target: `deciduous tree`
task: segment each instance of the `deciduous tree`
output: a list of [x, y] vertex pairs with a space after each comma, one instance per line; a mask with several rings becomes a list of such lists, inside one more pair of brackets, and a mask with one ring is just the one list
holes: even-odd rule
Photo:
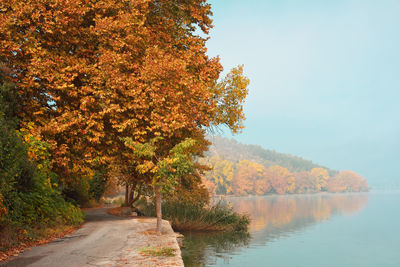
[[[61, 1], [21, 1], [12, 0], [2, 3], [0, 21], [0, 64], [8, 70], [8, 78], [16, 83], [22, 103], [21, 125], [34, 121], [39, 134], [50, 143], [54, 169], [64, 180], [64, 184], [73, 183], [75, 178], [83, 175], [82, 170], [112, 162], [120, 164], [132, 163], [135, 159], [129, 148], [121, 138], [127, 137], [136, 142], [146, 143], [156, 137], [162, 137], [164, 150], [158, 156], [163, 158], [173, 147], [189, 137], [195, 136], [198, 140], [204, 139], [205, 127], [225, 125], [237, 133], [242, 127], [243, 113], [242, 104], [247, 93], [248, 78], [243, 77], [243, 67], [234, 68], [225, 78], [218, 82], [222, 68], [218, 58], [208, 58], [205, 43], [208, 38], [199, 36], [197, 28], [207, 35], [212, 26], [210, 6], [205, 0], [183, 1], [151, 0], [129, 1], [93, 1], [83, 0]], [[140, 179], [134, 172], [128, 172], [126, 179], [131, 187], [134, 181]]]
[[295, 189], [295, 181], [294, 177], [291, 172], [287, 169], [283, 167], [275, 165], [268, 168], [270, 175], [269, 179], [272, 186], [276, 193], [281, 194], [289, 193], [293, 193]]

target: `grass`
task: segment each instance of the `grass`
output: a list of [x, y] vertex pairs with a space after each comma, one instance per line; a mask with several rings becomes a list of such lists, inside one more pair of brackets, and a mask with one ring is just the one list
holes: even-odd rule
[[160, 256], [171, 257], [175, 255], [175, 253], [176, 249], [172, 248], [158, 247], [144, 247], [139, 250], [139, 254], [140, 253], [147, 256], [160, 257]]
[[[242, 215], [237, 213], [229, 206], [220, 202], [211, 206], [203, 206], [190, 203], [184, 203], [168, 201], [163, 202], [162, 208], [163, 218], [169, 220], [174, 230], [179, 231], [222, 231], [245, 232], [247, 231], [250, 220], [247, 215]], [[142, 206], [142, 212], [147, 216], [155, 217], [155, 208], [153, 204], [149, 204]]]

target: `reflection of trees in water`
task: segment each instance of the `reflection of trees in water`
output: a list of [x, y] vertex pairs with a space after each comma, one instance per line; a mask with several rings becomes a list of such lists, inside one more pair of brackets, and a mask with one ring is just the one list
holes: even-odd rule
[[[236, 211], [249, 214], [251, 218], [250, 231], [252, 234], [251, 244], [255, 245], [260, 244], [264, 244], [269, 241], [303, 229], [321, 221], [328, 220], [334, 215], [339, 214], [349, 216], [356, 214], [368, 204], [369, 195], [366, 193], [349, 193], [347, 194], [326, 194], [304, 195], [269, 196], [245, 197], [229, 197], [225, 199], [230, 202]], [[199, 234], [190, 234], [185, 234], [183, 255], [185, 266], [203, 266], [205, 262], [212, 264], [211, 260], [217, 257], [228, 259], [230, 255], [240, 250], [240, 247], [248, 245], [250, 240], [249, 235], [235, 235], [223, 233]]]
[[185, 233], [183, 242], [182, 257], [186, 266], [204, 266], [206, 262], [210, 265], [210, 259], [215, 259], [217, 257], [229, 259], [229, 255], [226, 254], [227, 251], [231, 254], [243, 247], [248, 245], [250, 240], [250, 235], [247, 233], [220, 233], [217, 232], [213, 233]]
[[348, 215], [352, 215], [357, 213], [366, 206], [369, 198], [368, 194], [364, 193], [357, 193], [353, 194], [327, 194], [305, 195], [277, 196], [254, 197], [242, 198], [229, 198], [228, 201], [231, 202], [236, 211], [249, 214], [252, 220], [250, 226], [250, 232], [263, 232], [263, 240], [267, 236], [274, 238], [281, 236], [283, 234], [297, 231], [317, 222], [329, 219], [333, 215], [337, 214]]

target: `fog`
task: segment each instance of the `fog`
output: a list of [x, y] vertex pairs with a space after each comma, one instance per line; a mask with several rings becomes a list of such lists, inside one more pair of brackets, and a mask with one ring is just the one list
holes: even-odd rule
[[226, 71], [237, 64], [244, 64], [246, 73], [251, 81], [249, 94], [245, 108], [246, 115], [245, 130], [234, 138], [244, 143], [259, 144], [267, 148], [304, 157], [322, 165], [338, 170], [351, 169], [366, 177], [372, 187], [400, 186], [400, 179], [396, 169], [400, 164], [400, 158], [395, 153], [400, 150], [400, 106], [398, 102], [400, 95], [400, 38], [398, 32], [400, 25], [400, 1], [359, 1], [355, 0], [341, 1], [265, 1], [213, 0], [212, 4], [215, 28], [211, 32], [211, 38], [208, 43], [210, 56], [219, 55]]

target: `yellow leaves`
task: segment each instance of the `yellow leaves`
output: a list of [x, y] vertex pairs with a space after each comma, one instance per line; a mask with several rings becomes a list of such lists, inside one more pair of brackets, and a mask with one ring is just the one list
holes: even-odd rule
[[82, 164], [78, 164], [74, 163], [72, 169], [72, 173], [73, 173], [82, 177], [88, 179], [94, 176], [94, 171], [90, 168], [89, 167]]
[[330, 177], [328, 172], [326, 169], [322, 168], [313, 168], [310, 173], [310, 175], [313, 180], [315, 184], [316, 189], [319, 191], [323, 190], [321, 189], [326, 189], [327, 185], [327, 183]]
[[[204, 38], [192, 34], [188, 28], [196, 25], [205, 30], [211, 26], [207, 4], [196, 1], [184, 1], [177, 6], [179, 12], [165, 8], [161, 14], [151, 0], [131, 1], [129, 10], [123, 2], [106, 0], [102, 1], [88, 1], [84, 6], [78, 1], [56, 1], [49, 4], [41, 1], [17, 3], [4, 14], [6, 18], [0, 30], [0, 35], [4, 36], [0, 50], [0, 57], [17, 69], [27, 70], [24, 75], [15, 79], [22, 99], [26, 99], [23, 105], [23, 114], [30, 114], [23, 121], [37, 121], [35, 139], [42, 134], [51, 145], [51, 153], [56, 164], [63, 170], [71, 161], [74, 165], [72, 171], [86, 175], [91, 175], [83, 166], [95, 157], [102, 158], [98, 162], [105, 162], [111, 154], [117, 154], [123, 164], [127, 162], [143, 163], [133, 156], [132, 146], [119, 138], [128, 137], [137, 142], [145, 143], [155, 136], [169, 139], [157, 147], [157, 154], [162, 159], [173, 146], [188, 137], [204, 138], [203, 129], [211, 125], [226, 124], [235, 131], [242, 127], [241, 121], [244, 117], [241, 104], [246, 94], [248, 81], [243, 75], [240, 67], [233, 71], [219, 91], [214, 92], [210, 89], [223, 69], [217, 58], [211, 59], [207, 56]], [[156, 173], [160, 169], [145, 161], [139, 169], [143, 173]], [[31, 159], [41, 159], [44, 151], [41, 147], [29, 150]], [[232, 179], [233, 173], [232, 166], [225, 166], [224, 173], [228, 180]], [[216, 109], [216, 99], [225, 101], [220, 110]], [[23, 136], [27, 143], [34, 139], [30, 136]], [[168, 164], [175, 165], [177, 159], [171, 159]], [[52, 108], [40, 108], [51, 103]], [[22, 31], [18, 24], [29, 30]], [[176, 14], [186, 14], [182, 18]], [[13, 49], [17, 54], [9, 53]], [[89, 146], [94, 151], [87, 151]]]
[[149, 173], [147, 172], [153, 173], [157, 172], [158, 168], [157, 167], [153, 162], [149, 160], [150, 161], [144, 161], [144, 163], [137, 165], [136, 169], [140, 174], [144, 174]]
[[60, 70], [62, 71], [60, 72], [66, 73], [64, 72], [69, 72], [74, 69], [69, 65], [64, 68]]
[[230, 128], [233, 133], [237, 132], [244, 127], [243, 125], [243, 121], [245, 118], [243, 111], [243, 104], [248, 92], [249, 79], [243, 75], [243, 64], [237, 67], [232, 69], [224, 79], [220, 82], [216, 84], [213, 90], [215, 95], [214, 97], [217, 108], [213, 123], [214, 125], [223, 124]]
[[288, 169], [277, 165], [270, 166], [268, 170], [282, 177], [289, 178], [291, 174], [289, 170]]
[[57, 87], [60, 89], [65, 89], [69, 87], [68, 83], [64, 83], [59, 86]]

